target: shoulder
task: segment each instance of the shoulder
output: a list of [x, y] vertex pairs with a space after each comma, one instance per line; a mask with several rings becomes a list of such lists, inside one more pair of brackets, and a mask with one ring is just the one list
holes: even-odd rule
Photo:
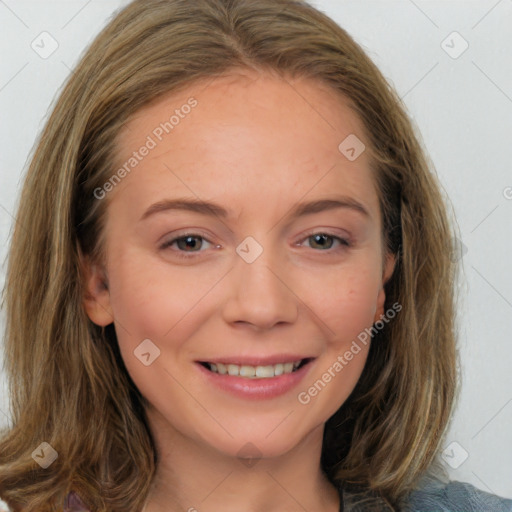
[[417, 488], [409, 494], [404, 509], [413, 512], [480, 512], [484, 511], [501, 512], [512, 512], [512, 500], [500, 497], [477, 488], [471, 484], [457, 481], [453, 481], [443, 482], [442, 480], [432, 477], [428, 477], [421, 480]]

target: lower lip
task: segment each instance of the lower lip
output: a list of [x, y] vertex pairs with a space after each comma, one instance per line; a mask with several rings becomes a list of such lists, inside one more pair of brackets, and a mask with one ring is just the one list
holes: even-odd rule
[[294, 372], [270, 378], [253, 378], [255, 379], [220, 374], [212, 372], [199, 363], [197, 363], [199, 369], [206, 378], [208, 382], [229, 393], [235, 396], [246, 399], [268, 399], [277, 397], [285, 394], [297, 386], [309, 371], [313, 361], [310, 361]]

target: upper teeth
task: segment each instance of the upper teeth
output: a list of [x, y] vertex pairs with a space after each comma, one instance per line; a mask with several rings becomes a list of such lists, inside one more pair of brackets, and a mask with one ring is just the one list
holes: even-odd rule
[[212, 363], [208, 363], [210, 370], [216, 373], [225, 375], [238, 376], [249, 378], [270, 378], [284, 374], [288, 374], [297, 369], [301, 362], [301, 360], [295, 362], [281, 363], [273, 365], [263, 366], [254, 366], [244, 365], [240, 366], [235, 364]]

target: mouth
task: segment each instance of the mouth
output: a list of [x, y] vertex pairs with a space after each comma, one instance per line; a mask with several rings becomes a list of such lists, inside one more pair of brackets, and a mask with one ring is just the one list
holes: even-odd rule
[[202, 366], [211, 372], [217, 374], [235, 377], [240, 377], [250, 379], [269, 379], [287, 374], [291, 374], [297, 371], [314, 359], [312, 358], [304, 358], [302, 359], [269, 365], [258, 365], [256, 366], [244, 364], [236, 364], [228, 362], [199, 362]]

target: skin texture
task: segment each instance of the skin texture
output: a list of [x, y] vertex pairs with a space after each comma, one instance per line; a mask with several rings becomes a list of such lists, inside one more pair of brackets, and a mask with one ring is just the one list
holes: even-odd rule
[[[100, 326], [114, 322], [123, 359], [133, 380], [151, 405], [147, 412], [160, 459], [154, 486], [144, 510], [257, 511], [339, 510], [337, 492], [320, 471], [323, 425], [348, 397], [363, 371], [368, 349], [367, 345], [305, 406], [296, 399], [299, 392], [306, 391], [350, 347], [353, 340], [384, 314], [384, 286], [395, 265], [391, 256], [383, 269], [381, 222], [377, 193], [366, 152], [350, 162], [337, 147], [352, 132], [367, 145], [361, 121], [337, 93], [312, 79], [285, 80], [253, 72], [241, 72], [169, 94], [137, 112], [119, 135], [117, 161], [121, 167], [158, 127], [193, 96], [198, 104], [167, 134], [157, 144], [106, 197], [109, 203], [105, 227], [107, 261], [102, 265], [88, 265], [85, 306], [90, 319]], [[306, 376], [293, 390], [272, 399], [244, 400], [208, 384], [196, 361], [235, 356], [270, 356], [278, 353], [315, 357]], [[228, 209], [228, 218], [183, 211], [163, 211], [140, 220], [145, 211], [156, 202], [180, 197], [213, 201]], [[344, 195], [362, 202], [369, 216], [348, 208], [337, 208], [294, 218], [289, 213], [298, 203]], [[234, 251], [248, 235], [254, 238], [264, 251], [250, 264]], [[159, 348], [161, 355], [146, 367], [133, 352], [147, 338]], [[248, 465], [237, 454], [249, 442], [259, 459]], [[163, 249], [162, 244], [191, 233], [204, 237], [192, 240], [189, 249], [183, 240]], [[349, 248], [335, 238], [317, 239], [310, 235], [325, 232], [352, 242]]]

